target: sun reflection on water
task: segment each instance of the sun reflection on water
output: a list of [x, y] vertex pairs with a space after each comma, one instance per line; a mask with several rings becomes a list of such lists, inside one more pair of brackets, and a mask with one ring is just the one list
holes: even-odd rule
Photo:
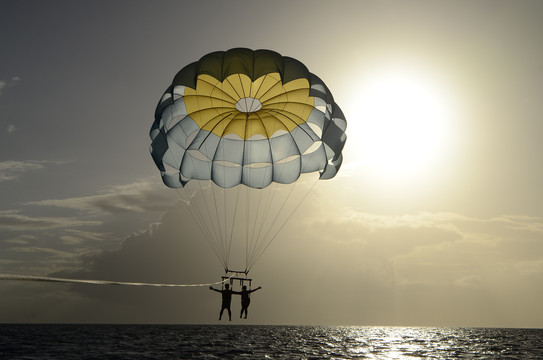
[[[467, 358], [492, 359], [503, 356], [515, 354], [516, 349], [509, 345], [517, 343], [518, 329], [512, 332], [502, 329], [493, 332], [492, 329], [456, 328], [398, 327], [299, 327], [292, 340], [299, 336], [305, 340], [298, 343], [306, 359], [412, 359], [463, 359]], [[541, 338], [543, 331], [534, 333], [533, 343], [537, 343]], [[306, 342], [308, 335], [313, 341]], [[318, 343], [318, 350], [314, 347]]]

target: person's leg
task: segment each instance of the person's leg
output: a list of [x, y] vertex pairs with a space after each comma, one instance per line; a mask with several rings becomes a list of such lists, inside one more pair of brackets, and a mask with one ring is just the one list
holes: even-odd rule
[[220, 320], [221, 320], [224, 309], [225, 308], [221, 308], [219, 319]]
[[226, 309], [228, 310], [229, 319], [231, 322], [231, 309], [230, 308]]

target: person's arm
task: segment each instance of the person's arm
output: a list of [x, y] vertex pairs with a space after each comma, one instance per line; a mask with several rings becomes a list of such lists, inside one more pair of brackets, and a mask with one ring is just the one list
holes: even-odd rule
[[251, 293], [257, 291], [257, 290], [261, 289], [260, 285], [258, 288], [251, 290], [248, 292]]
[[217, 292], [221, 292], [221, 290], [218, 290], [214, 288], [211, 286], [210, 285], [210, 290], [212, 290]]

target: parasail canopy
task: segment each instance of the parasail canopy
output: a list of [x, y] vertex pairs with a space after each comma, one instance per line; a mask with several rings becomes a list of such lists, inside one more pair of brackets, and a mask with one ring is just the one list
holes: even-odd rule
[[[335, 176], [342, 163], [342, 150], [346, 140], [346, 119], [329, 90], [320, 78], [310, 72], [300, 61], [269, 50], [251, 50], [242, 47], [229, 50], [213, 52], [186, 66], [178, 72], [158, 103], [150, 134], [152, 141], [150, 148], [151, 154], [165, 184], [172, 188], [187, 188], [191, 182], [204, 182], [225, 190], [244, 186], [251, 189], [264, 189], [273, 184], [293, 184], [304, 174], [317, 172], [320, 179], [329, 179]], [[230, 200], [223, 194], [225, 205], [232, 207], [225, 219], [209, 220], [217, 210], [217, 197], [197, 210], [195, 203], [196, 195], [192, 192], [187, 198], [202, 230], [226, 269], [228, 269], [228, 256], [221, 253], [229, 253], [235, 225], [237, 208], [241, 207], [238, 194]], [[254, 230], [245, 232], [246, 241], [262, 242], [255, 257], [259, 257], [278, 232], [264, 230], [265, 240], [255, 240]], [[265, 220], [271, 218], [268, 210], [258, 209]], [[201, 190], [209, 185], [198, 185]], [[284, 206], [279, 206], [279, 211], [284, 212]], [[266, 199], [264, 206], [269, 206]]]

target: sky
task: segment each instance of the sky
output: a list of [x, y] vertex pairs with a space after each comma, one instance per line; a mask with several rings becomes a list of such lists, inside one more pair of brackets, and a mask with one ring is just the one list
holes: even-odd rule
[[[254, 286], [263, 286], [252, 297], [248, 320], [232, 319], [236, 324], [273, 324], [543, 327], [543, 160], [543, 101], [543, 3], [539, 1], [251, 1], [58, 1], [0, 0], [0, 274], [47, 276], [118, 281], [189, 284], [217, 282], [224, 271], [175, 191], [164, 186], [149, 153], [149, 133], [158, 101], [178, 70], [209, 52], [233, 48], [270, 49], [299, 60], [326, 83], [347, 118], [347, 137], [342, 168], [334, 179], [319, 181], [251, 271]], [[221, 297], [207, 288], [152, 288], [10, 281], [0, 280], [0, 322], [111, 323], [216, 323]], [[240, 307], [236, 299], [232, 305], [234, 316]]]

